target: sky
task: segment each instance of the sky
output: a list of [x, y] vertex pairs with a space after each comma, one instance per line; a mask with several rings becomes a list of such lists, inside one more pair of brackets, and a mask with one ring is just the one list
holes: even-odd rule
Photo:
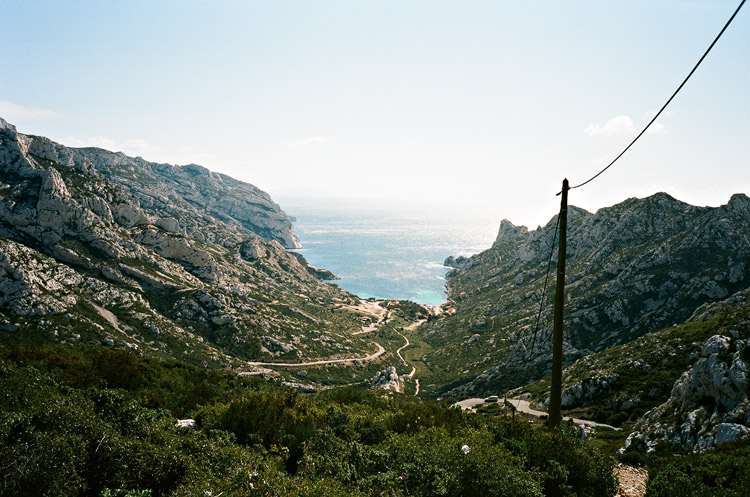
[[[96, 146], [170, 164], [197, 163], [258, 186], [277, 198], [336, 199], [419, 206], [511, 221], [533, 227], [547, 222], [559, 209], [558, 191], [565, 176], [575, 185], [589, 178], [610, 161], [635, 137], [682, 81], [738, 6], [740, 0], [584, 0], [527, 2], [491, 0], [437, 0], [75, 1], [1, 0], [0, 11], [0, 115], [24, 133], [42, 135], [69, 146]], [[736, 192], [750, 193], [750, 7], [745, 6], [703, 64], [652, 128], [615, 166], [589, 185], [570, 192], [570, 203], [593, 211], [631, 197], [643, 197], [662, 191], [695, 205], [722, 205]]]

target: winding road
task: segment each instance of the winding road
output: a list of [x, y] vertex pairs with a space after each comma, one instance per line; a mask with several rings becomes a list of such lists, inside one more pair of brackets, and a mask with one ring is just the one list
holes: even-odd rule
[[[239, 372], [240, 376], [256, 376], [272, 371], [262, 367], [276, 367], [291, 368], [317, 366], [333, 364], [348, 364], [374, 360], [386, 352], [385, 348], [377, 342], [373, 342], [379, 350], [366, 356], [349, 358], [325, 359], [296, 363], [255, 361], [246, 363], [247, 366], [262, 368], [253, 371]], [[356, 335], [374, 332], [386, 320], [390, 318], [391, 313], [377, 302], [363, 302], [355, 309], [377, 317], [377, 321], [362, 327], [361, 330], [351, 333]], [[395, 352], [405, 366], [409, 366], [400, 352], [411, 344], [405, 335], [398, 333], [407, 342]], [[427, 320], [422, 319], [415, 322], [406, 327], [405, 330], [413, 330]], [[409, 380], [413, 378], [417, 368], [413, 366], [411, 371], [407, 376]], [[420, 389], [419, 380], [415, 379], [416, 390], [414, 396], [418, 395]]]
[[[409, 346], [410, 342], [406, 336], [399, 332], [398, 334], [404, 339], [406, 343], [396, 351], [397, 355], [403, 364], [408, 367], [409, 365], [405, 360], [401, 354], [401, 351]], [[421, 319], [409, 325], [404, 329], [410, 331], [414, 329], [419, 326], [427, 320]], [[417, 396], [419, 392], [420, 388], [419, 379], [414, 379], [416, 388], [414, 395]], [[406, 376], [411, 380], [416, 372], [416, 367], [412, 365], [412, 369], [410, 373]]]
[[[534, 416], [539, 417], [548, 415], [548, 413], [530, 408], [530, 402], [522, 399], [506, 399], [520, 412]], [[594, 421], [575, 418], [564, 416], [563, 421], [572, 420], [574, 423], [586, 426], [595, 427], [606, 427], [615, 430], [619, 430], [621, 429], [606, 424], [594, 422]], [[475, 406], [486, 403], [483, 398], [470, 398], [458, 402], [454, 405], [461, 407], [463, 409], [473, 409]]]
[[[402, 334], [403, 333], [398, 332], [399, 335], [404, 339], [406, 343], [396, 351], [396, 353], [399, 358], [404, 365], [408, 367], [408, 363], [405, 360], [401, 354], [402, 350], [410, 345], [410, 343], [407, 337]], [[410, 375], [414, 373], [415, 367], [411, 374]]]
[[[349, 358], [329, 359], [325, 359], [296, 363], [269, 362], [255, 361], [244, 363], [248, 366], [257, 367], [304, 367], [325, 365], [332, 364], [348, 364], [356, 362], [371, 361], [381, 356], [386, 350], [380, 343], [373, 342], [379, 349], [375, 352], [366, 356]], [[362, 327], [360, 331], [353, 332], [352, 334], [356, 335], [375, 331], [382, 322], [390, 317], [390, 311], [380, 306], [379, 302], [364, 302], [355, 308], [361, 312], [373, 315], [377, 317], [377, 321]], [[261, 369], [255, 371], [243, 372], [237, 373], [242, 376], [253, 376], [262, 374], [270, 370]]]
[[[250, 366], [262, 366], [285, 367], [302, 367], [323, 365], [341, 363], [351, 363], [361, 361], [370, 361], [382, 355], [385, 351], [384, 347], [376, 342], [372, 342], [378, 347], [378, 351], [372, 354], [366, 356], [360, 357], [347, 358], [323, 360], [312, 361], [300, 363], [280, 363], [258, 362], [247, 362], [246, 364]], [[247, 373], [238, 373], [241, 375], [253, 374], [253, 372], [249, 372]]]
[[[397, 333], [405, 339], [406, 343], [401, 347], [397, 350], [397, 354], [400, 359], [404, 365], [408, 367], [409, 365], [405, 360], [401, 354], [401, 350], [402, 350], [410, 345], [410, 343], [407, 337], [400, 333]], [[406, 375], [410, 380], [413, 378], [416, 371], [416, 367], [412, 365], [412, 369], [410, 373]], [[419, 379], [415, 379], [415, 383], [416, 389], [414, 395], [417, 396], [419, 392], [420, 387], [419, 383]]]

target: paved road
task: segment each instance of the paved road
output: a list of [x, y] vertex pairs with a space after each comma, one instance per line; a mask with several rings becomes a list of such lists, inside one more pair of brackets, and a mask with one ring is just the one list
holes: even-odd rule
[[[362, 357], [322, 360], [311, 361], [300, 363], [255, 362], [247, 362], [247, 366], [294, 367], [305, 367], [322, 365], [351, 363], [359, 361], [369, 361], [375, 359], [385, 353], [385, 349], [379, 343], [373, 342], [378, 347], [378, 351], [372, 354]], [[382, 322], [390, 317], [390, 313], [377, 302], [364, 301], [359, 305], [352, 308], [364, 313], [368, 313], [377, 317], [377, 321], [362, 327], [360, 331], [353, 332], [353, 335], [368, 333], [375, 331]], [[254, 371], [237, 373], [244, 376], [253, 376], [262, 374], [271, 370], [262, 369]]]
[[[521, 399], [506, 399], [516, 407], [518, 411], [531, 415], [539, 417], [543, 416], [547, 416], [548, 412], [539, 411], [531, 408], [528, 401]], [[616, 430], [620, 429], [606, 424], [598, 423], [593, 421], [574, 418], [566, 417], [562, 420], [567, 421], [571, 419], [574, 423], [589, 426], [610, 428]], [[471, 398], [455, 403], [463, 409], [471, 409], [478, 405], [485, 403], [483, 398]]]
[[[361, 361], [370, 361], [382, 355], [385, 351], [384, 347], [378, 343], [372, 342], [378, 347], [378, 351], [372, 354], [366, 356], [360, 357], [337, 359], [321, 360], [299, 363], [281, 363], [259, 362], [247, 362], [246, 364], [250, 366], [262, 366], [285, 367], [304, 367], [330, 364], [345, 363], [351, 363]], [[239, 375], [249, 375], [258, 374], [258, 372], [240, 372]]]

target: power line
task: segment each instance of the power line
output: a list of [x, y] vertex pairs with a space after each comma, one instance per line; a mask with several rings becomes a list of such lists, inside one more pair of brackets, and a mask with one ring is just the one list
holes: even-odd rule
[[677, 89], [651, 120], [645, 127], [620, 154], [599, 172], [584, 182], [569, 188], [573, 189], [581, 187], [592, 181], [603, 173], [608, 169], [621, 157], [627, 152], [630, 148], [648, 129], [656, 120], [675, 97], [691, 77], [709, 53], [731, 23], [746, 1], [742, 0], [738, 7], [700, 59]]
[[535, 345], [539, 324], [543, 306], [546, 290], [548, 279], [550, 272], [552, 259], [554, 252], [555, 243], [557, 236], [560, 217], [558, 215], [553, 235], [553, 239], [551, 245], [550, 251], [550, 255], [548, 261], [547, 272], [545, 278], [543, 287], [543, 291], [540, 303], [540, 306], [533, 335], [532, 343], [530, 349], [533, 350]]

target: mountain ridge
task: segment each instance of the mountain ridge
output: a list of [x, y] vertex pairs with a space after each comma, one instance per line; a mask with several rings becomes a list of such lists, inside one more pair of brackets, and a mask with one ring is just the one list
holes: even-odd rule
[[[631, 199], [592, 213], [574, 206], [569, 207], [566, 292], [566, 337], [564, 345], [566, 365], [595, 351], [625, 343], [654, 330], [687, 320], [699, 305], [721, 299], [750, 286], [747, 262], [750, 258], [750, 199], [744, 194], [734, 194], [726, 205], [718, 207], [696, 207], [680, 201], [663, 192], [643, 199]], [[457, 268], [447, 274], [448, 303], [443, 307], [453, 309], [450, 315], [426, 325], [425, 341], [434, 349], [423, 355], [423, 364], [434, 373], [435, 380], [444, 382], [458, 371], [471, 378], [435, 393], [462, 396], [517, 387], [547, 374], [552, 323], [552, 283], [547, 288], [539, 331], [533, 336], [556, 222], [554, 217], [544, 226], [532, 231], [503, 220], [492, 248], [470, 258], [447, 260]], [[552, 273], [556, 266], [556, 247], [553, 254]], [[477, 335], [469, 344], [468, 337]]]
[[357, 311], [331, 312], [338, 302], [357, 299], [320, 279], [334, 277], [331, 273], [311, 267], [302, 256], [285, 249], [300, 246], [288, 217], [268, 195], [252, 185], [212, 172], [202, 166], [158, 164], [97, 148], [71, 149], [46, 138], [20, 134], [13, 125], [0, 121], [0, 340], [6, 343], [64, 342], [69, 343], [97, 343], [136, 350], [147, 355], [176, 358], [212, 367], [241, 367], [247, 360], [358, 356], [372, 351], [372, 342], [351, 333], [362, 326]]
[[[121, 152], [112, 152], [95, 147], [73, 148], [61, 145], [47, 138], [17, 133], [14, 126], [7, 123], [0, 128], [17, 134], [19, 147], [22, 153], [67, 166], [81, 173], [91, 176], [100, 175], [131, 193], [135, 203], [146, 203], [146, 207], [169, 211], [182, 210], [185, 203], [201, 209], [225, 222], [233, 223], [266, 239], [279, 241], [285, 248], [302, 248], [288, 216], [271, 198], [267, 193], [250, 184], [232, 178], [224, 174], [211, 172], [207, 168], [194, 164], [180, 166], [150, 162], [140, 158], [132, 158]], [[182, 228], [189, 230], [199, 224], [186, 217], [182, 220], [188, 224]], [[148, 183], [161, 185], [158, 190], [148, 187]], [[146, 221], [131, 215], [131, 222]]]

